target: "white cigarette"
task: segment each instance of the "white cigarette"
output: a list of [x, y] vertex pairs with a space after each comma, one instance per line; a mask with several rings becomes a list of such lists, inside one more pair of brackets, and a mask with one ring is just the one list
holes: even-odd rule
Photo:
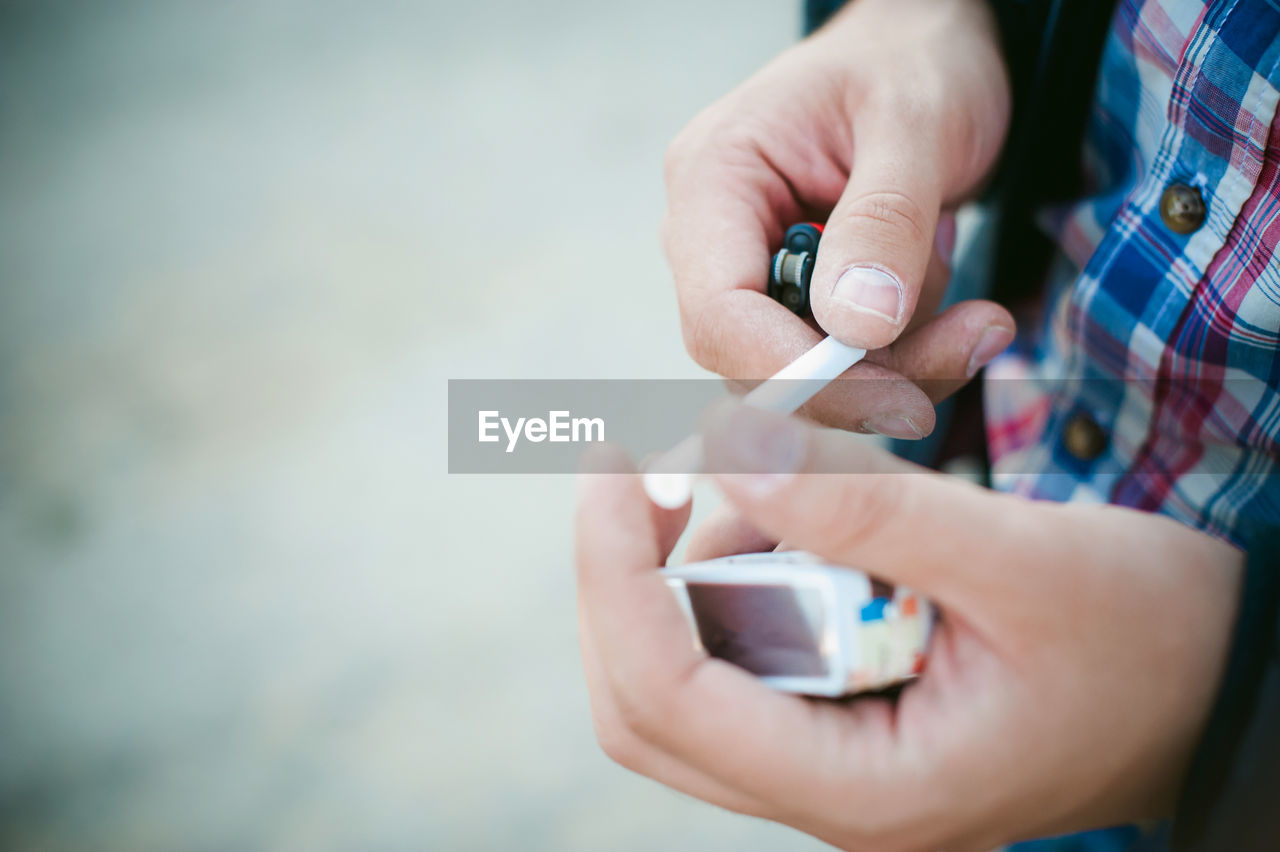
[[[793, 413], [833, 380], [866, 356], [866, 350], [848, 346], [831, 337], [827, 337], [745, 396], [743, 403], [754, 407], [786, 414]], [[651, 500], [660, 507], [672, 509], [682, 506], [691, 498], [695, 475], [704, 466], [701, 437], [695, 433], [679, 443], [648, 466], [643, 478], [645, 490]]]

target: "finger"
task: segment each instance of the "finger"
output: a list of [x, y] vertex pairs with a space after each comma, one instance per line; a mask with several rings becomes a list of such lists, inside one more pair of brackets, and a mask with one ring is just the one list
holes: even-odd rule
[[956, 226], [954, 213], [946, 212], [940, 214], [935, 234], [934, 247], [926, 271], [919, 298], [903, 332], [904, 335], [933, 319], [946, 293], [951, 278], [951, 266], [950, 259], [954, 245]]
[[580, 605], [579, 612], [580, 648], [591, 708], [593, 727], [602, 749], [611, 760], [628, 769], [668, 786], [723, 808], [750, 815], [768, 817], [768, 809], [758, 800], [725, 785], [647, 743], [629, 730], [617, 709], [602, 662], [596, 650]]
[[972, 300], [955, 304], [921, 327], [909, 331], [896, 342], [878, 355], [881, 364], [910, 379], [920, 387], [934, 404], [951, 395], [976, 375], [978, 371], [1010, 345], [1015, 335], [1015, 323], [1011, 314], [1002, 306], [984, 300]]
[[696, 359], [702, 366], [732, 380], [760, 381], [770, 376], [818, 343], [824, 336], [761, 291], [737, 289], [715, 295], [704, 307], [708, 318], [698, 336]]
[[[892, 721], [880, 710], [874, 723], [835, 705], [814, 703], [774, 691], [743, 670], [697, 651], [674, 597], [656, 568], [657, 549], [647, 501], [639, 480], [615, 451], [600, 457], [606, 474], [583, 477], [577, 520], [577, 564], [581, 605], [594, 649], [602, 661], [609, 690], [627, 730], [645, 742], [727, 786], [793, 814], [805, 814], [823, 805], [820, 779], [849, 775], [847, 767], [865, 765], [863, 750], [871, 740], [893, 750]], [[887, 766], [883, 754], [873, 765]]]
[[[800, 409], [801, 415], [821, 424], [852, 431], [869, 432], [910, 440], [930, 434], [937, 420], [933, 406], [956, 390], [1011, 342], [1016, 324], [1008, 311], [995, 303], [976, 300], [958, 303], [920, 327], [909, 331], [891, 346], [868, 354], [866, 361], [854, 366]], [[780, 358], [761, 349], [742, 352], [743, 360], [752, 364], [753, 376], [772, 374], [821, 340], [821, 334], [805, 328], [797, 343], [786, 342], [777, 349]], [[720, 299], [720, 313], [726, 323], [737, 323], [743, 298]], [[769, 338], [770, 327], [756, 328], [748, 321], [740, 322], [750, 339]], [[751, 381], [729, 383], [736, 392], [744, 393], [759, 382]]]
[[[802, 407], [799, 413], [822, 424], [852, 430], [877, 432], [904, 439], [917, 439], [931, 433], [937, 417], [926, 393], [902, 375], [877, 363], [879, 356], [874, 353], [865, 361], [854, 366]], [[723, 375], [740, 381], [743, 391], [777, 372], [821, 341], [824, 337], [762, 293], [736, 291], [719, 297], [710, 308], [717, 318], [717, 327], [726, 330], [726, 336], [710, 342], [711, 362], [734, 370]]]
[[899, 335], [913, 314], [934, 248], [935, 230], [943, 194], [931, 133], [924, 124], [894, 111], [879, 110], [863, 114], [856, 123], [854, 164], [848, 185], [828, 220], [820, 245], [815, 265], [811, 295], [814, 316], [827, 332], [848, 344], [873, 350], [887, 345]]
[[730, 504], [726, 502], [717, 507], [692, 534], [685, 552], [686, 562], [695, 562], [739, 554], [771, 551], [779, 543], [761, 533]]
[[979, 613], [1035, 566], [1008, 563], [1007, 553], [1035, 553], [1037, 516], [1026, 508], [1031, 504], [908, 464], [845, 433], [811, 428], [797, 420], [731, 403], [709, 411], [703, 432], [706, 463], [727, 498], [764, 534], [788, 541], [793, 546], [913, 588], [964, 613]]
[[[717, 344], [724, 335], [738, 339], [730, 353], [751, 348], [741, 329], [721, 321], [711, 305], [721, 295], [736, 290], [759, 292], [763, 298], [754, 304], [756, 314], [765, 314], [771, 301], [763, 296], [769, 261], [769, 247], [780, 242], [786, 226], [802, 218], [802, 209], [788, 182], [754, 147], [730, 142], [698, 141], [684, 144], [678, 139], [668, 153], [665, 170], [667, 208], [662, 229], [664, 247], [675, 281], [686, 348], [699, 364], [723, 375], [736, 375], [741, 368], [725, 361], [725, 353]], [[804, 322], [784, 309], [780, 314], [772, 311], [771, 323], [788, 328], [793, 334], [806, 327]], [[756, 341], [756, 345], [768, 349], [773, 340]]]
[[[826, 398], [801, 410], [826, 425], [910, 440], [928, 435], [936, 424], [936, 413], [932, 407], [960, 389], [1015, 338], [1014, 320], [1007, 310], [992, 302], [976, 300], [958, 303], [919, 328], [907, 332], [892, 345], [876, 352], [824, 390]], [[839, 418], [833, 423], [829, 414], [833, 409]], [[927, 405], [915, 395], [922, 393]]]

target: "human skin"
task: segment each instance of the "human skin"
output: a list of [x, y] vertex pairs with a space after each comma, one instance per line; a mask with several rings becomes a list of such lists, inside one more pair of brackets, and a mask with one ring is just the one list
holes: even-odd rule
[[987, 301], [968, 301], [933, 316], [946, 284], [954, 221], [944, 214], [973, 193], [992, 167], [1007, 132], [1010, 95], [994, 26], [983, 0], [854, 0], [822, 30], [783, 54], [726, 96], [703, 111], [673, 140], [664, 163], [668, 204], [663, 226], [664, 246], [675, 278], [685, 344], [699, 364], [734, 381], [762, 380], [820, 340], [822, 333], [763, 294], [770, 249], [778, 247], [787, 226], [814, 218], [827, 224], [816, 261], [811, 300], [818, 326], [846, 343], [875, 351], [846, 376], [879, 381], [836, 383], [803, 410], [825, 424], [907, 438], [920, 438], [934, 428], [933, 404], [961, 385], [1013, 339], [1014, 321], [1005, 309]]
[[[694, 649], [683, 616], [658, 572], [688, 520], [688, 507], [671, 513], [650, 505], [629, 461], [612, 450], [596, 456], [582, 483], [576, 536], [581, 647], [597, 736], [608, 755], [631, 769], [722, 807], [785, 823], [845, 849], [990, 849], [1009, 841], [1168, 814], [1217, 686], [1239, 591], [1240, 553], [1170, 520], [1117, 507], [1038, 503], [925, 472], [844, 435], [746, 408], [714, 412], [703, 432], [708, 465], [727, 503], [692, 536], [688, 559], [771, 549], [781, 542], [920, 590], [941, 612], [923, 675], [894, 699], [881, 696], [833, 702], [780, 694], [745, 672]], [[839, 382], [803, 410], [821, 423], [908, 438], [933, 428], [932, 404], [961, 385], [1012, 339], [1013, 318], [991, 302], [966, 302], [933, 316], [947, 279], [945, 213], [980, 187], [999, 151], [1008, 125], [1008, 87], [989, 13], [981, 0], [853, 0], [832, 22], [696, 117], [672, 144], [666, 163], [668, 203], [663, 239], [676, 282], [686, 346], [698, 362], [733, 381], [765, 378], [818, 341], [822, 334], [763, 295], [763, 269], [789, 223], [827, 221], [813, 279], [813, 310], [820, 328], [847, 343], [876, 350], [846, 375], [886, 382]]]
[[721, 807], [787, 824], [842, 848], [872, 850], [991, 849], [1005, 842], [1169, 814], [1220, 677], [1239, 592], [1242, 556], [1231, 547], [1164, 517], [1113, 506], [1046, 503], [991, 491], [907, 464], [842, 431], [809, 427], [795, 419], [734, 405], [712, 412], [703, 433], [709, 466], [731, 509], [694, 535], [690, 559], [769, 548], [779, 541], [917, 590], [933, 600], [940, 611], [923, 674], [895, 699], [881, 696], [834, 702], [774, 692], [746, 672], [694, 648], [686, 621], [659, 572], [689, 516], [650, 505], [630, 464], [616, 449], [597, 454], [581, 483], [576, 539], [581, 647], [597, 737], [609, 757], [635, 771]]

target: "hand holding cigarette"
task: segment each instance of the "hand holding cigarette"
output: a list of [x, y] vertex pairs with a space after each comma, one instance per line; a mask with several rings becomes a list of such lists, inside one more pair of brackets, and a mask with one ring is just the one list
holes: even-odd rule
[[[755, 382], [772, 375], [820, 343], [825, 333], [869, 356], [847, 375], [879, 381], [833, 384], [802, 409], [803, 414], [826, 425], [913, 440], [934, 429], [933, 404], [952, 393], [1013, 339], [1014, 322], [1006, 310], [988, 301], [964, 301], [934, 316], [949, 277], [949, 211], [974, 192], [994, 163], [1008, 125], [1009, 91], [989, 10], [978, 0], [863, 0], [849, 4], [833, 21], [697, 116], [671, 144], [665, 165], [668, 205], [663, 229], [665, 249], [674, 275], [686, 348], [701, 365], [735, 382]], [[827, 222], [811, 280], [815, 327], [765, 296], [765, 270], [788, 225], [814, 219]]]

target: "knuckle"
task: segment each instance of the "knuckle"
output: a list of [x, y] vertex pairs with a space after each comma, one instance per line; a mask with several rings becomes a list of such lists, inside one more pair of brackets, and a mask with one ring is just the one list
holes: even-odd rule
[[696, 181], [705, 167], [740, 162], [757, 150], [761, 136], [767, 133], [766, 126], [749, 116], [744, 116], [741, 109], [728, 96], [704, 109], [673, 137], [664, 152], [663, 163], [664, 182], [669, 191], [685, 180]]
[[948, 94], [954, 86], [951, 79], [926, 64], [915, 63], [908, 67], [899, 67], [895, 73], [882, 76], [867, 88], [866, 109], [878, 118], [889, 122], [906, 133], [936, 133], [940, 117], [956, 99]]
[[948, 104], [955, 99], [947, 97], [948, 82], [934, 72], [917, 68], [917, 73], [911, 78], [909, 90], [899, 94], [896, 100], [895, 114], [907, 132], [937, 135], [944, 115], [950, 110]]
[[666, 185], [670, 188], [687, 171], [689, 166], [699, 160], [722, 134], [723, 129], [717, 125], [721, 124], [716, 118], [716, 105], [714, 104], [698, 114], [672, 138], [664, 152], [663, 163], [663, 172]]
[[871, 227], [880, 230], [887, 230], [906, 233], [912, 242], [929, 242], [933, 236], [927, 233], [925, 212], [915, 201], [900, 192], [886, 190], [867, 193], [853, 200], [845, 211], [845, 216], [861, 228]]

